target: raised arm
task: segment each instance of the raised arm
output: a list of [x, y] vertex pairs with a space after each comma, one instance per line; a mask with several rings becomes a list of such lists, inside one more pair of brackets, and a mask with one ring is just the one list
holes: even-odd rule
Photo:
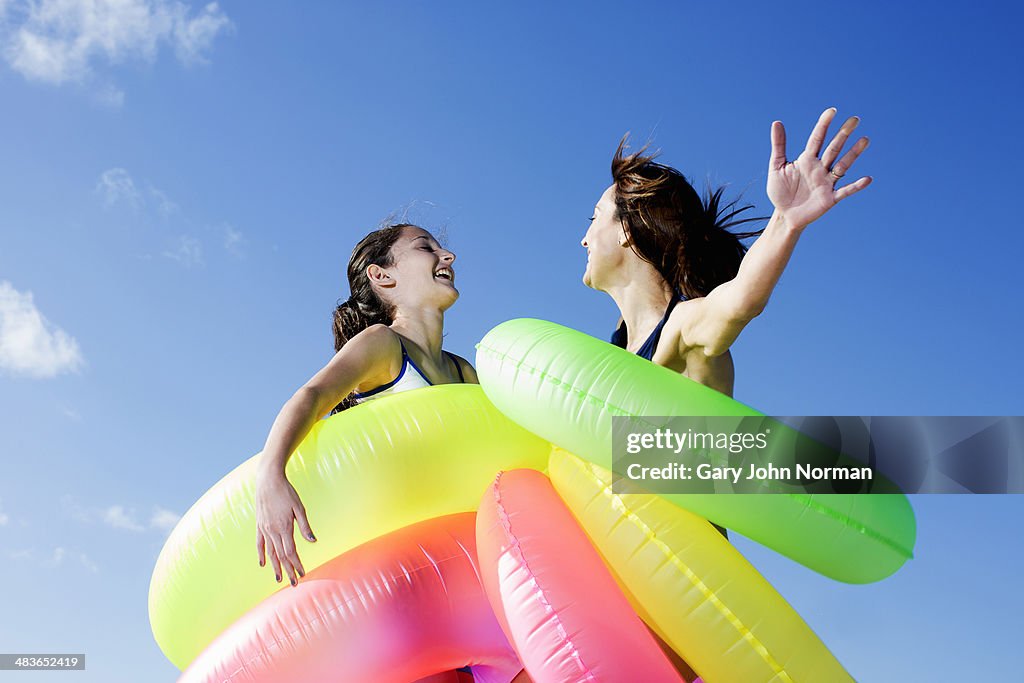
[[864, 136], [837, 162], [842, 148], [859, 123], [859, 117], [851, 117], [843, 125], [822, 154], [822, 146], [836, 111], [831, 107], [823, 112], [813, 130], [804, 149], [795, 161], [787, 163], [785, 130], [781, 121], [773, 122], [771, 130], [772, 151], [769, 166], [767, 192], [775, 210], [765, 230], [746, 254], [734, 279], [722, 284], [702, 299], [693, 301], [680, 334], [680, 344], [687, 349], [702, 346], [706, 355], [714, 356], [725, 352], [748, 323], [763, 311], [805, 228], [839, 202], [868, 186], [872, 179], [865, 176], [852, 183], [836, 189], [836, 184], [848, 171], [870, 142]]
[[278, 582], [282, 579], [282, 567], [294, 586], [305, 573], [295, 547], [294, 538], [294, 524], [298, 523], [301, 532], [311, 543], [316, 540], [308, 522], [303, 504], [285, 475], [286, 462], [317, 421], [359, 385], [380, 378], [382, 384], [392, 379], [392, 361], [400, 355], [398, 337], [384, 325], [375, 325], [356, 335], [332, 358], [330, 362], [292, 396], [281, 409], [270, 431], [258, 466], [256, 498], [258, 560], [263, 567], [268, 553]]

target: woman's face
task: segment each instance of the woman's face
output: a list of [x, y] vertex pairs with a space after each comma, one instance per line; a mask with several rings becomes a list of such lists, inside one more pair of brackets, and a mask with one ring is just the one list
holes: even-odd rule
[[623, 226], [618, 218], [615, 203], [615, 186], [613, 185], [605, 190], [595, 207], [589, 228], [580, 244], [587, 249], [588, 259], [582, 282], [589, 287], [601, 290], [605, 288], [621, 264], [625, 254], [626, 237]]
[[455, 254], [441, 246], [431, 234], [422, 228], [407, 226], [402, 229], [402, 233], [391, 249], [393, 264], [386, 268], [371, 266], [371, 270], [377, 267], [389, 280], [383, 280], [375, 277], [373, 271], [367, 274], [386, 288], [388, 298], [395, 304], [399, 305], [403, 303], [416, 306], [435, 305], [445, 310], [457, 300], [459, 293], [454, 284], [455, 276], [453, 265]]

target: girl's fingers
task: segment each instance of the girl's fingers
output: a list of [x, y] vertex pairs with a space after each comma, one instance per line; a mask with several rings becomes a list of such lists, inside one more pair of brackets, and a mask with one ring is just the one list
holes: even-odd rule
[[769, 166], [769, 172], [775, 171], [784, 167], [786, 163], [786, 136], [784, 126], [781, 121], [773, 121], [771, 128], [771, 140], [772, 148]]
[[261, 530], [257, 528], [257, 534], [256, 541], [259, 564], [261, 567], [265, 566], [265, 541], [264, 536]]
[[808, 139], [805, 151], [813, 157], [817, 158], [820, 152], [830, 124], [835, 115], [837, 110], [833, 107], [825, 110], [820, 116]]
[[847, 140], [859, 123], [859, 117], [853, 116], [846, 120], [823, 154], [821, 160], [826, 168], [830, 168], [834, 161], [838, 158], [841, 151]]
[[284, 573], [278, 572], [277, 579], [279, 583], [285, 573], [288, 577], [289, 581], [294, 585], [296, 581], [293, 568], [289, 561], [288, 554], [285, 548], [285, 533], [274, 538], [275, 551], [277, 552], [280, 562], [280, 566]]
[[281, 563], [279, 557], [279, 553], [274, 540], [273, 536], [271, 536], [271, 546], [269, 550], [272, 567], [274, 568], [276, 581], [280, 583], [282, 574]]
[[284, 558], [286, 561], [284, 565], [293, 586], [297, 583], [296, 573], [299, 577], [303, 577], [305, 573], [295, 548], [294, 541], [291, 533], [287, 533], [282, 536], [282, 543], [284, 551]]
[[863, 137], [837, 162], [832, 166], [832, 170], [839, 175], [844, 175], [849, 171], [853, 164], [859, 156], [869, 145], [869, 138]]
[[834, 198], [837, 203], [842, 200], [856, 193], [870, 185], [872, 181], [870, 175], [859, 179], [855, 182], [837, 189], [834, 194]]
[[311, 542], [317, 542], [309, 524], [304, 507], [300, 506], [295, 509], [295, 515], [300, 531], [305, 539]]

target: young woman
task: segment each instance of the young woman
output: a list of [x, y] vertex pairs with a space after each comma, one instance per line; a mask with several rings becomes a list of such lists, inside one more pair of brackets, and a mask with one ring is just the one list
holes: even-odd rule
[[[754, 233], [732, 233], [728, 228], [759, 219], [736, 217], [751, 207], [735, 208], [736, 202], [721, 206], [722, 187], [702, 199], [680, 171], [654, 162], [653, 157], [640, 152], [624, 156], [624, 138], [612, 161], [613, 184], [601, 195], [582, 243], [589, 257], [583, 279], [587, 286], [610, 294], [622, 315], [611, 342], [730, 396], [733, 391], [734, 370], [729, 348], [747, 324], [763, 311], [804, 229], [840, 201], [870, 185], [870, 176], [836, 189], [836, 185], [868, 145], [868, 138], [862, 138], [839, 160], [840, 152], [860, 120], [853, 116], [845, 122], [823, 153], [821, 149], [836, 110], [831, 108], [822, 113], [798, 159], [787, 163], [785, 131], [781, 121], [773, 121], [767, 191], [775, 210], [765, 230]], [[697, 678], [689, 665], [658, 638], [663, 649], [687, 681]], [[740, 239], [759, 234], [748, 252]]]
[[333, 411], [393, 393], [434, 384], [477, 381], [476, 373], [467, 361], [441, 349], [444, 313], [460, 295], [455, 287], [454, 254], [440, 246], [430, 233], [415, 225], [397, 224], [370, 233], [355, 247], [347, 268], [352, 296], [337, 307], [334, 318], [335, 356], [285, 403], [271, 429], [260, 461], [256, 495], [258, 560], [263, 567], [268, 554], [278, 583], [286, 573], [293, 586], [305, 573], [295, 546], [293, 532], [296, 522], [307, 541], [316, 541], [303, 505], [284, 473], [286, 461], [318, 419]]
[[[285, 462], [319, 418], [330, 412], [395, 393], [431, 385], [461, 382], [479, 383], [474, 368], [464, 359], [441, 349], [444, 315], [460, 295], [455, 287], [454, 254], [441, 246], [429, 232], [411, 224], [397, 224], [369, 233], [354, 249], [346, 270], [352, 295], [335, 309], [333, 329], [336, 353], [330, 362], [293, 395], [277, 415], [264, 448], [257, 479], [257, 549], [260, 566], [264, 566], [268, 553], [278, 582], [286, 572], [293, 587], [305, 573], [293, 539], [295, 523], [309, 542], [316, 540], [306, 516], [305, 508], [285, 474]], [[467, 683], [474, 680], [468, 668], [424, 678], [418, 683]], [[523, 671], [511, 683], [530, 683], [529, 677]]]
[[[836, 189], [837, 185], [869, 143], [863, 137], [839, 160], [840, 151], [859, 122], [858, 116], [847, 119], [823, 153], [822, 146], [836, 109], [823, 111], [800, 156], [793, 163], [786, 160], [784, 127], [780, 121], [773, 122], [767, 192], [775, 210], [766, 228], [758, 233], [732, 233], [727, 228], [757, 219], [735, 217], [750, 207], [735, 208], [735, 202], [721, 206], [722, 187], [702, 199], [679, 171], [657, 163], [641, 152], [624, 156], [624, 139], [612, 162], [613, 184], [602, 194], [581, 244], [589, 253], [583, 283], [612, 296], [622, 316], [611, 342], [730, 396], [733, 390], [733, 363], [728, 349], [748, 323], [764, 309], [804, 229], [840, 201], [870, 185], [870, 176]], [[761, 234], [747, 252], [740, 239]]]

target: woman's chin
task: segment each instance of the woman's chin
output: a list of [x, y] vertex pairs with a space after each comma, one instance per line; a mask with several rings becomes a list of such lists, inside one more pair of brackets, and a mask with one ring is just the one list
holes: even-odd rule
[[448, 285], [445, 292], [441, 298], [441, 303], [442, 309], [446, 309], [452, 306], [456, 302], [460, 295], [458, 289], [453, 285]]
[[582, 281], [584, 285], [590, 288], [594, 288], [592, 281], [592, 278], [589, 266], [589, 263], [582, 277]]

